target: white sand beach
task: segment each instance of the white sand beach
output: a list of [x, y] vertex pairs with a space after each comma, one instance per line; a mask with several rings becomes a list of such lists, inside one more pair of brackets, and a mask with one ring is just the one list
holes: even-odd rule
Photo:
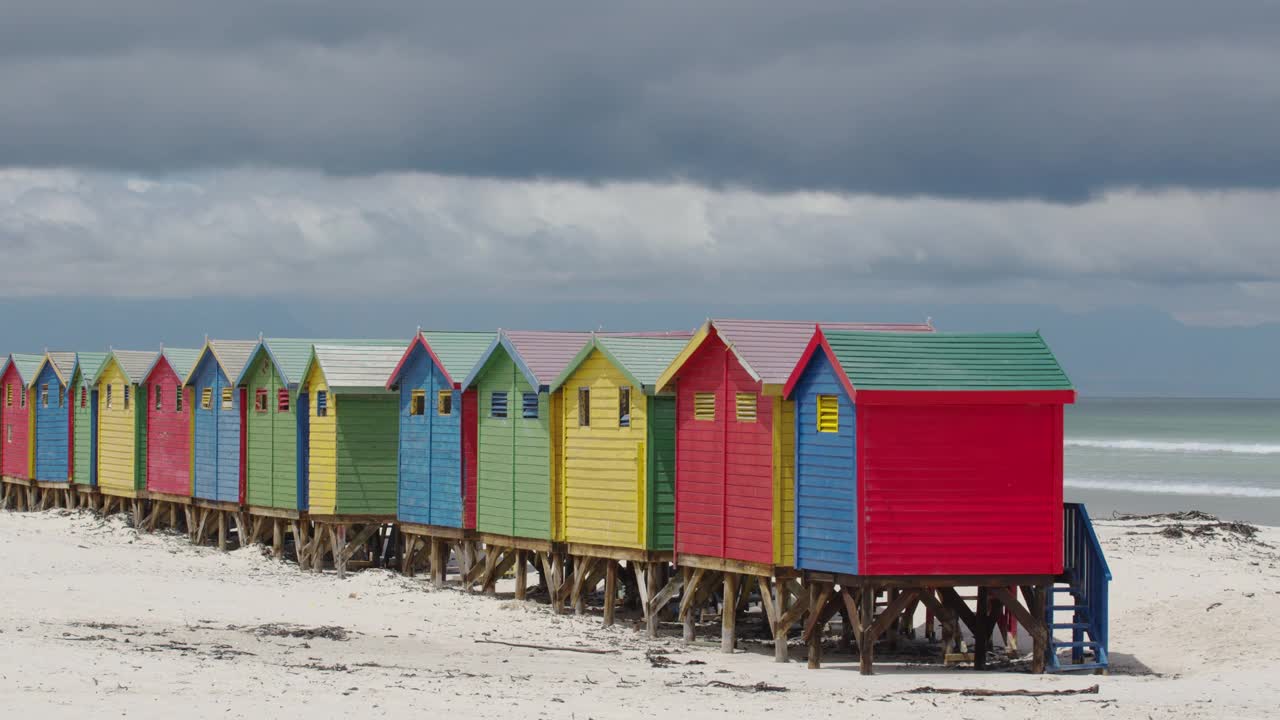
[[[118, 516], [105, 522], [89, 514], [52, 511], [41, 513], [0, 512], [4, 567], [0, 590], [0, 715], [7, 718], [128, 717], [132, 718], [409, 717], [489, 718], [750, 717], [981, 717], [1124, 718], [1260, 718], [1280, 715], [1280, 590], [1280, 528], [1262, 528], [1254, 543], [1231, 534], [1173, 539], [1153, 533], [1167, 521], [1097, 521], [1112, 570], [1111, 675], [1030, 675], [1020, 665], [986, 672], [877, 659], [876, 676], [861, 677], [852, 656], [829, 650], [822, 670], [806, 670], [801, 647], [793, 647], [791, 664], [774, 664], [770, 647], [748, 641], [735, 655], [720, 654], [712, 625], [705, 642], [686, 647], [669, 625], [659, 641], [646, 640], [629, 619], [605, 630], [597, 617], [554, 616], [545, 605], [430, 588], [425, 579], [367, 570], [340, 580], [333, 574], [308, 575], [251, 547], [229, 553], [189, 545], [183, 536], [137, 534]], [[1098, 693], [1048, 697], [982, 697], [909, 693], [914, 687], [1059, 690], [1096, 685]], [[488, 640], [601, 650], [607, 654], [536, 650], [481, 642]], [[762, 681], [786, 690], [766, 693], [739, 689]], [[673, 662], [657, 668], [647, 655], [657, 653]]]

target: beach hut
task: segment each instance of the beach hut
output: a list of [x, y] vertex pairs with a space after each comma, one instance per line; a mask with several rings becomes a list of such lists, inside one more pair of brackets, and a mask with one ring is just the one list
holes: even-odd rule
[[[494, 332], [451, 332], [419, 330], [408, 345], [387, 382], [387, 389], [399, 394], [397, 516], [406, 539], [404, 569], [412, 574], [419, 549], [431, 551], [432, 571], [440, 584], [447, 564], [446, 547], [461, 547], [476, 523], [476, 392], [464, 392], [463, 382], [484, 352], [494, 343]], [[471, 557], [470, 546], [458, 554], [460, 565], [467, 566]]]
[[[553, 595], [559, 591], [560, 559], [553, 551], [553, 544], [564, 539], [554, 511], [563, 422], [558, 396], [549, 392], [553, 383], [591, 339], [590, 332], [501, 331], [462, 384], [487, 412], [478, 413], [477, 451], [476, 530], [493, 560], [480, 580], [482, 587], [491, 587], [497, 575], [513, 562], [517, 570], [516, 597], [525, 597], [525, 564], [530, 554]], [[510, 411], [493, 413], [495, 406], [501, 409], [505, 402]]]
[[0, 409], [0, 476], [4, 484], [5, 506], [10, 502], [29, 510], [35, 501], [35, 487], [32, 483], [34, 466], [34, 401], [32, 391], [43, 356], [39, 355], [14, 353], [8, 356], [0, 370], [0, 385], [3, 389], [3, 405]]
[[34, 446], [33, 475], [42, 508], [61, 500], [66, 507], [71, 508], [75, 497], [70, 491], [69, 483], [72, 461], [70, 410], [68, 391], [76, 356], [74, 352], [46, 352], [37, 369], [34, 384]]
[[[1076, 395], [1060, 365], [1039, 333], [1012, 334], [855, 332], [817, 329], [783, 390], [796, 404], [796, 566], [805, 572], [816, 604], [831, 603], [830, 613], [847, 602], [858, 605], [864, 631], [860, 646], [863, 672], [869, 672], [875, 638], [906, 608], [921, 600], [938, 613], [965, 616], [955, 586], [977, 587], [975, 661], [982, 666], [996, 608], [1002, 606], [1015, 615], [1033, 637], [1036, 665], [1042, 670], [1049, 649], [1045, 619], [1047, 590], [1064, 570], [1063, 409]], [[875, 617], [876, 593], [887, 589], [890, 599], [879, 620]], [[818, 646], [815, 632], [809, 637], [812, 662]], [[1025, 606], [1009, 588], [1023, 588]]]
[[403, 354], [403, 341], [382, 341], [343, 345], [315, 344], [302, 376], [300, 391], [307, 396], [308, 511], [315, 533], [308, 556], [301, 559], [302, 564], [317, 568], [331, 547], [333, 563], [341, 576], [354, 552], [371, 547], [371, 562], [381, 561], [382, 535], [396, 519], [397, 503], [398, 395], [387, 389], [387, 382]]
[[142, 382], [158, 355], [156, 351], [111, 350], [96, 379], [98, 394], [98, 489], [103, 501], [102, 512], [109, 513], [113, 508], [128, 509], [133, 513], [136, 527], [142, 527], [146, 483], [146, 406], [139, 396]]
[[192, 419], [191, 398], [184, 383], [201, 353], [197, 349], [162, 348], [144, 374], [141, 384], [140, 405], [145, 407], [145, 417], [142, 427], [145, 433], [145, 488], [152, 507], [146, 526], [152, 530], [168, 511], [168, 526], [178, 528], [178, 513], [185, 515], [190, 506], [192, 469]]
[[[676, 465], [677, 485], [675, 543], [678, 564], [686, 574], [684, 592], [705, 598], [709, 593], [707, 586], [722, 583], [726, 595], [733, 595], [740, 586], [755, 587], [774, 595], [772, 624], [778, 661], [786, 661], [786, 633], [802, 609], [789, 614], [787, 609], [799, 599], [790, 597], [786, 578], [794, 574], [794, 404], [782, 397], [782, 389], [818, 325], [813, 321], [710, 319], [702, 326], [657, 381], [658, 389], [676, 394]], [[823, 323], [823, 327], [849, 330], [931, 332], [929, 324]], [[687, 640], [692, 638], [694, 616], [701, 604], [691, 602], [681, 605]], [[724, 650], [734, 648], [734, 616], [722, 614]]]
[[82, 499], [91, 503], [96, 503], [95, 489], [97, 484], [98, 402], [97, 377], [108, 356], [106, 352], [78, 352], [70, 384], [70, 400], [72, 407], [73, 441], [73, 459], [71, 465], [71, 479]]
[[[646, 598], [657, 600], [659, 585], [671, 559], [675, 519], [675, 395], [657, 393], [657, 380], [692, 335], [686, 332], [656, 337], [593, 336], [549, 388], [559, 394], [564, 433], [561, 456], [563, 479], [554, 499], [568, 553], [574, 564], [571, 603], [580, 613], [585, 595], [599, 579], [605, 579], [606, 622], [611, 621], [618, 561], [627, 561], [638, 582], [647, 586]], [[511, 398], [481, 394], [481, 413], [491, 415], [509, 414], [517, 409]], [[656, 604], [643, 604], [650, 633], [656, 633]]]
[[[192, 400], [192, 457], [193, 542], [200, 543], [204, 540], [202, 528], [217, 532], [219, 547], [226, 549], [228, 525], [236, 524], [238, 540], [247, 540], [247, 528], [239, 527], [241, 505], [244, 501], [243, 427], [250, 403], [241, 388], [237, 388], [235, 384], [257, 345], [258, 341], [206, 340], [195, 365], [184, 380]], [[264, 388], [255, 393], [251, 410], [258, 415], [276, 413], [290, 405], [289, 393], [272, 395]]]

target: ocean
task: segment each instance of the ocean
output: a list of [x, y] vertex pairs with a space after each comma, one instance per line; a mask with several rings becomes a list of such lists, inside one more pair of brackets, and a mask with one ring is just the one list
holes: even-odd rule
[[1064, 463], [1066, 500], [1085, 502], [1094, 518], [1110, 516], [1114, 512], [1158, 512], [1197, 509], [1230, 519], [1280, 526], [1280, 400], [1135, 398], [1083, 398], [1066, 409]]

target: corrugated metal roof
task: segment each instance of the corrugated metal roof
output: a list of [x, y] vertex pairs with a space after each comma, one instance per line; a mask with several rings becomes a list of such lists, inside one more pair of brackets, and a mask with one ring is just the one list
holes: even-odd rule
[[97, 376], [110, 353], [100, 352], [77, 352], [77, 365], [87, 384], [91, 385], [96, 383]]
[[528, 331], [503, 331], [502, 335], [506, 337], [518, 355], [517, 362], [522, 363], [536, 381], [538, 387], [552, 383], [591, 339], [591, 333], [582, 332]]
[[237, 379], [252, 355], [257, 346], [257, 341], [225, 340], [209, 340], [208, 345], [228, 379]]
[[0, 375], [6, 372], [9, 364], [14, 365], [24, 386], [30, 386], [35, 380], [44, 357], [43, 355], [20, 353], [12, 353], [6, 359], [4, 365], [0, 367]]
[[[405, 342], [401, 340], [374, 340], [267, 338], [261, 342], [266, 347], [285, 383], [293, 387], [301, 382], [312, 352], [313, 346], [317, 344], [334, 345], [348, 345], [357, 344], [394, 346], [403, 349]], [[242, 378], [236, 378], [238, 383]]]
[[823, 327], [823, 333], [833, 353], [855, 390], [1069, 390], [1073, 387], [1056, 358], [1038, 333], [887, 333], [830, 331]]
[[70, 382], [76, 361], [76, 353], [64, 351], [49, 351], [47, 355], [52, 366], [63, 384]]
[[661, 375], [687, 343], [691, 333], [674, 333], [666, 335], [641, 337], [597, 336], [595, 340], [597, 346], [601, 348], [635, 380], [647, 388], [652, 389]]
[[131, 383], [140, 384], [159, 355], [159, 351], [146, 351], [112, 350], [111, 355]]
[[461, 383], [469, 374], [494, 341], [497, 333], [491, 332], [422, 331], [421, 335], [448, 375], [456, 383]]
[[345, 391], [368, 392], [385, 392], [388, 380], [403, 355], [402, 341], [379, 341], [366, 344], [315, 344], [313, 358], [318, 364], [331, 391], [337, 393]]
[[711, 319], [710, 323], [726, 344], [730, 346], [748, 371], [765, 384], [785, 384], [819, 325], [825, 330], [925, 333], [934, 331], [930, 325], [922, 323], [875, 323], [757, 320]]

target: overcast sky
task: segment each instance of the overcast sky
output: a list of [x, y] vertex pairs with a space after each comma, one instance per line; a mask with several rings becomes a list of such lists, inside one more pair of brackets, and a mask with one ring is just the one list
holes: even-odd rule
[[[1072, 313], [1143, 307], [1189, 327], [1234, 327], [1245, 333], [1280, 320], [1280, 3], [1135, 0], [1128, 2], [807, 2], [485, 3], [117, 0], [46, 0], [6, 8], [0, 32], [0, 253], [7, 266], [0, 297], [36, 308], [49, 299], [195, 298], [214, 325], [233, 299], [292, 300], [325, 295], [372, 307], [412, 297], [424, 303], [545, 303], [547, 327], [571, 324], [577, 304], [658, 302], [687, 310], [691, 325], [723, 305], [766, 304], [774, 317], [835, 303], [915, 312], [965, 303], [1025, 323], [1027, 306]], [[9, 318], [3, 349], [40, 343], [37, 324]]]

